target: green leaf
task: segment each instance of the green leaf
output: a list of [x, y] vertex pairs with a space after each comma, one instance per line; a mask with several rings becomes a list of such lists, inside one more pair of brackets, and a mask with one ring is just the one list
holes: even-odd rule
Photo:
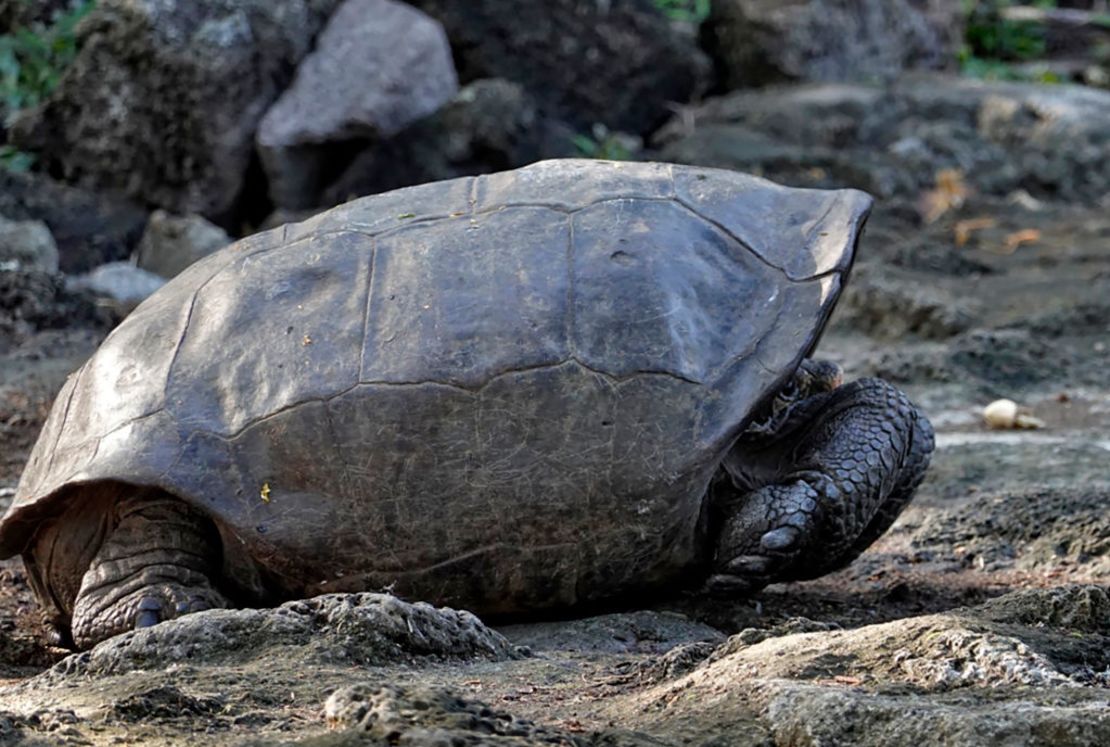
[[711, 10], [711, 0], [654, 0], [655, 5], [663, 15], [672, 20], [698, 25], [708, 18]]
[[596, 153], [598, 149], [598, 144], [594, 139], [587, 135], [583, 135], [579, 134], [572, 137], [571, 142], [582, 155], [589, 157], [593, 157]]
[[85, 0], [68, 9], [56, 12], [50, 25], [35, 24], [33, 28], [18, 28], [0, 36], [0, 112], [8, 122], [19, 110], [36, 104], [48, 96], [59, 84], [65, 67], [75, 58], [77, 50], [76, 25], [95, 7], [95, 0]]
[[21, 151], [9, 145], [2, 145], [0, 148], [0, 167], [8, 171], [19, 173], [29, 171], [34, 164], [35, 155]]

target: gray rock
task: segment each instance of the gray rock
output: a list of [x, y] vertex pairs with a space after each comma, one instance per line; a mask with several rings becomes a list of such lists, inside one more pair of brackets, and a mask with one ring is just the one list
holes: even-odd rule
[[137, 267], [167, 278], [171, 278], [196, 261], [228, 245], [232, 240], [224, 230], [197, 215], [177, 216], [158, 210], [152, 214], [137, 250]]
[[[908, 534], [912, 549], [964, 562], [974, 562], [991, 571], [1017, 570], [1049, 573], [1066, 568], [1082, 568], [1088, 578], [1110, 579], [1110, 514], [1106, 510], [1108, 499], [1106, 489], [1025, 487], [1013, 483], [1030, 484], [1050, 468], [1048, 461], [1035, 455], [1035, 451], [1044, 451], [1046, 445], [1033, 443], [1024, 465], [1011, 465], [1005, 454], [994, 457], [1001, 470], [1012, 474], [1012, 483], [998, 491], [983, 491], [973, 504], [932, 512]], [[985, 457], [982, 449], [957, 445], [947, 454], [937, 479], [965, 477], [966, 482], [983, 482], [970, 468], [977, 458], [981, 464]], [[1078, 482], [1083, 479], [1078, 470], [1073, 464], [1072, 471]], [[1101, 616], [1106, 619], [1107, 607], [1103, 602]], [[998, 476], [986, 475], [986, 481], [998, 480]]]
[[1098, 204], [1110, 191], [1110, 92], [1078, 87], [975, 81], [927, 75], [911, 75], [887, 87], [840, 84], [812, 84], [733, 93], [675, 118], [656, 137], [659, 159], [753, 171], [792, 185], [821, 187], [854, 186], [885, 197], [898, 196], [915, 199], [935, 185], [938, 170], [953, 169], [961, 173], [969, 188], [984, 194], [1007, 195], [1021, 188], [1034, 197]]
[[133, 203], [107, 193], [99, 193], [69, 186], [37, 173], [12, 173], [0, 169], [0, 215], [12, 220], [40, 220], [49, 228], [58, 248], [60, 269], [68, 273], [85, 272], [100, 264], [129, 257], [142, 234], [147, 218], [146, 213]]
[[751, 0], [719, 0], [712, 4], [712, 11], [704, 32], [724, 83], [730, 89], [783, 81], [867, 81], [888, 79], [907, 69], [938, 69], [952, 66], [961, 40], [962, 17], [957, 3], [941, 0]]
[[855, 688], [840, 688], [778, 683], [768, 689], [772, 694], [765, 712], [774, 744], [824, 745], [850, 744], [865, 747], [945, 747], [956, 744], [971, 745], [1019, 744], [1030, 747], [1089, 747], [1110, 741], [1110, 701], [1073, 693], [1014, 702], [975, 703], [968, 697], [945, 700], [923, 699], [916, 701], [895, 695], [870, 694]]
[[848, 326], [872, 336], [887, 339], [899, 339], [909, 333], [926, 339], [945, 339], [967, 331], [978, 316], [972, 304], [964, 299], [957, 298], [938, 287], [922, 285], [916, 277], [887, 266], [874, 264], [858, 266], [837, 310], [832, 324]]
[[[65, 287], [65, 278], [60, 274], [33, 268], [0, 269], [0, 352], [6, 352], [10, 346], [16, 345], [34, 333], [46, 329], [87, 327], [92, 328], [104, 327], [112, 322], [108, 315], [95, 307], [90, 299], [80, 293], [73, 293]], [[0, 629], [0, 651], [4, 648]]]
[[223, 697], [196, 697], [184, 692], [174, 685], [167, 684], [141, 690], [112, 702], [102, 715], [103, 720], [110, 722], [137, 723], [152, 723], [185, 717], [201, 717], [214, 715], [227, 707], [227, 699]]
[[651, 0], [607, 0], [603, 2], [571, 0], [520, 3], [516, 0], [413, 0], [413, 4], [441, 22], [451, 38], [461, 79], [466, 83], [480, 78], [505, 78], [519, 82], [538, 100], [545, 113], [565, 120], [583, 131], [598, 121], [610, 129], [645, 135], [661, 123], [670, 103], [687, 101], [705, 86], [710, 65], [691, 37], [666, 19]]
[[587, 741], [557, 730], [540, 726], [507, 712], [494, 709], [483, 703], [464, 699], [441, 687], [418, 686], [412, 688], [390, 684], [363, 684], [340, 688], [328, 698], [324, 707], [324, 717], [330, 727], [352, 729], [384, 743], [406, 745], [503, 745], [510, 747], [547, 744], [584, 745]]
[[543, 159], [577, 155], [572, 142], [573, 132], [564, 124], [543, 116], [534, 98], [517, 83], [501, 79], [486, 79], [473, 82], [462, 89], [452, 102], [438, 112], [385, 141], [373, 144], [357, 156], [324, 194], [323, 205], [331, 206], [362, 196], [427, 182], [512, 169]]
[[126, 261], [121, 261], [102, 265], [91, 272], [67, 279], [67, 287], [72, 290], [86, 290], [99, 297], [109, 299], [119, 305], [120, 311], [128, 311], [136, 306], [166, 283], [165, 278], [137, 267]]
[[1002, 623], [1013, 623], [1057, 630], [1107, 635], [1110, 630], [1110, 595], [1106, 588], [1090, 585], [1081, 585], [1016, 591], [998, 598], [992, 599], [973, 609], [973, 614], [979, 618]]
[[394, 0], [346, 0], [336, 11], [318, 39], [315, 50], [302, 61], [292, 84], [262, 118], [257, 135], [258, 146], [270, 183], [271, 198], [278, 207], [297, 209], [314, 205], [328, 162], [328, 148], [314, 147], [356, 139], [384, 139], [437, 110], [457, 93], [458, 83], [447, 38], [441, 25], [421, 12]]
[[47, 272], [58, 272], [58, 249], [46, 224], [41, 221], [12, 221], [0, 217], [0, 270], [9, 270], [21, 268], [43, 270]]
[[79, 54], [46, 104], [21, 116], [12, 127], [12, 140], [21, 148], [38, 152], [45, 168], [90, 189], [117, 189], [136, 199], [180, 213], [199, 213], [211, 217], [228, 213], [240, 191], [252, 150], [254, 132], [267, 107], [279, 94], [337, 0], [102, 0], [79, 28]]
[[434, 607], [426, 603], [406, 603], [388, 594], [364, 593], [328, 595], [290, 602], [271, 609], [209, 610], [110, 638], [86, 653], [71, 655], [42, 676], [52, 680], [164, 667], [174, 662], [240, 662], [254, 660], [276, 650], [285, 660], [298, 656], [317, 661], [372, 665], [406, 662], [418, 657], [463, 659], [508, 660], [522, 656], [515, 647], [469, 612]]
[[1109, 665], [1106, 627], [1097, 628], [1108, 610], [1105, 590], [1094, 586], [1072, 586], [1008, 594], [985, 605], [845, 630], [788, 634], [745, 646], [730, 638], [709, 661], [677, 680], [666, 681], [635, 698], [646, 719], [663, 725], [681, 720], [699, 730], [695, 743], [716, 735], [729, 725], [740, 726], [755, 712], [778, 744], [846, 744], [923, 746], [965, 744], [1091, 745], [1110, 740], [1110, 711], [1099, 673]]

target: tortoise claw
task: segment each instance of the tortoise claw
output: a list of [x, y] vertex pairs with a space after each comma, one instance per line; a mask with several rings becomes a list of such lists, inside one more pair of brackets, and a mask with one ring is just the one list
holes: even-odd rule
[[712, 575], [705, 583], [704, 588], [705, 592], [712, 595], [727, 596], [741, 595], [753, 592], [761, 588], [763, 584], [755, 583], [749, 578], [722, 573]]
[[155, 595], [146, 595], [139, 602], [136, 609], [134, 628], [145, 628], [186, 614], [208, 610], [213, 608], [211, 601], [200, 595], [194, 595], [190, 597], [181, 597], [172, 603], [172, 613], [164, 601]]
[[134, 626], [136, 629], [150, 627], [155, 625], [162, 621], [162, 613], [163, 609], [162, 604], [158, 599], [152, 596], [144, 596], [140, 601], [137, 607]]
[[776, 529], [769, 531], [762, 536], [760, 542], [761, 549], [771, 552], [781, 552], [789, 550], [797, 545], [801, 533], [798, 528], [791, 526], [783, 526]]
[[767, 573], [772, 563], [772, 559], [761, 555], [743, 555], [735, 558], [728, 562], [725, 567], [725, 572], [729, 574], [739, 574], [757, 576]]

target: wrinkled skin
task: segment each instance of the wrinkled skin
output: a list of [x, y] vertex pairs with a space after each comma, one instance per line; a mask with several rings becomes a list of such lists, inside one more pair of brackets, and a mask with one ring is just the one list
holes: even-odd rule
[[[841, 386], [840, 369], [826, 362], [805, 361], [772, 401], [766, 404], [726, 457], [710, 491], [710, 539], [715, 543], [705, 591], [717, 594], [749, 594], [770, 583], [813, 578], [850, 563], [892, 524], [923, 478], [933, 447], [933, 429], [901, 391], [878, 379], [864, 379]], [[39, 531], [25, 561], [40, 598], [54, 602], [54, 641], [84, 649], [113, 635], [201, 610], [228, 606], [235, 601], [232, 593], [223, 591], [221, 538], [210, 518], [158, 490], [118, 487]]]

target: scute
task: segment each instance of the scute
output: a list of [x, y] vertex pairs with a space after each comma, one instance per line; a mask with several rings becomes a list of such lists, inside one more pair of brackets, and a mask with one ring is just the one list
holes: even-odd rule
[[566, 334], [568, 287], [567, 255], [570, 230], [567, 215], [546, 208], [525, 206], [473, 216], [462, 216], [427, 225], [415, 225], [377, 238], [360, 381], [397, 383], [431, 381], [471, 388], [479, 387], [501, 371], [556, 364], [570, 357]]
[[359, 233], [334, 232], [323, 235], [314, 235], [235, 257], [224, 269], [204, 283], [194, 295], [187, 331], [183, 333], [165, 384], [167, 406], [185, 431], [207, 431], [227, 438], [250, 423], [302, 402], [330, 397], [358, 383], [358, 366], [374, 241]]
[[782, 269], [790, 280], [804, 280], [830, 272], [846, 270], [851, 261], [854, 240], [868, 214], [872, 200], [865, 193], [854, 190], [834, 191], [788, 188], [754, 177], [738, 180], [715, 179], [716, 170], [690, 168], [675, 172], [675, 189], [677, 198], [699, 214], [719, 225], [772, 266]]
[[724, 233], [672, 201], [602, 201], [573, 215], [574, 342], [577, 358], [594, 368], [621, 378], [652, 370], [710, 386], [719, 367], [754, 347], [770, 327], [781, 304], [783, 279], [780, 275]]
[[483, 212], [508, 206], [527, 204], [541, 205], [567, 211], [577, 210], [604, 200], [619, 199], [670, 199], [674, 197], [673, 166], [665, 163], [635, 163], [567, 159], [543, 162], [512, 171], [478, 177], [474, 191], [476, 212]]
[[568, 604], [679, 579], [695, 560], [706, 485], [755, 405], [781, 383], [813, 345], [835, 301], [868, 205], [858, 193], [791, 190], [745, 175], [667, 165], [567, 161], [541, 163], [513, 172], [432, 184], [354, 201], [301, 224], [242, 241], [187, 270], [125, 320], [58, 398], [0, 529], [0, 557], [22, 551], [39, 521], [79, 499], [81, 483], [106, 479], [161, 487], [210, 512], [236, 541], [227, 551], [245, 552], [286, 582], [290, 595], [398, 584], [399, 593], [491, 610]]

